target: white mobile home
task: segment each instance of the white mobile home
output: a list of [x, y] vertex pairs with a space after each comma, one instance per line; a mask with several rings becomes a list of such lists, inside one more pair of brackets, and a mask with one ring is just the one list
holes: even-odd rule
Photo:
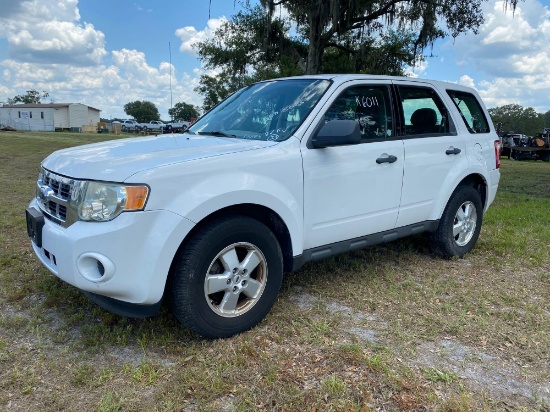
[[18, 130], [47, 131], [62, 130], [66, 129], [80, 131], [83, 126], [91, 125], [95, 127], [100, 120], [100, 110], [78, 103], [54, 103], [50, 104], [23, 104], [0, 107], [0, 126], [10, 126]]

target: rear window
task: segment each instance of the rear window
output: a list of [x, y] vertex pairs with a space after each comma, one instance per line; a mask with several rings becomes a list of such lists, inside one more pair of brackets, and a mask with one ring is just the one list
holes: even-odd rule
[[473, 94], [461, 91], [447, 90], [448, 95], [450, 96], [460, 113], [462, 118], [470, 133], [489, 133], [490, 131], [489, 125], [480, 104], [477, 99]]

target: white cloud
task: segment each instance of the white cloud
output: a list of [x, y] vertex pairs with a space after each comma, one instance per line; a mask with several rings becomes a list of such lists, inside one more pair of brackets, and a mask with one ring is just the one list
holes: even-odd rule
[[[202, 98], [193, 90], [198, 84], [198, 79], [185, 73], [178, 75], [175, 68], [167, 62], [160, 62], [157, 67], [150, 66], [144, 52], [124, 48], [108, 53], [105, 49], [105, 35], [91, 24], [79, 20], [78, 0], [0, 0], [0, 39], [5, 38], [8, 44], [8, 57], [0, 62], [0, 102], [31, 89], [48, 91], [51, 99], [57, 102], [79, 102], [98, 108], [104, 117], [126, 117], [123, 110], [124, 103], [136, 100], [149, 100], [158, 107], [162, 117], [167, 120], [171, 89], [174, 103], [182, 101], [196, 105], [202, 105]], [[208, 30], [214, 31], [220, 19], [212, 19], [204, 32], [197, 32], [197, 36], [204, 36]]]
[[[157, 69], [148, 64], [143, 53], [133, 50], [113, 51], [113, 64], [90, 67], [77, 67], [73, 66], [30, 63], [23, 63], [12, 60], [6, 60], [0, 63], [0, 85], [10, 82], [12, 88], [0, 87], [0, 101], [30, 89], [47, 90], [54, 102], [75, 102], [82, 103], [101, 109], [103, 117], [128, 117], [124, 114], [123, 105], [131, 101], [146, 100], [153, 102], [159, 109], [162, 118], [168, 119], [167, 111], [170, 106], [170, 64], [162, 62]], [[202, 98], [193, 90], [198, 84], [198, 78], [185, 73], [180, 76], [172, 67], [172, 94], [174, 103], [183, 101], [196, 105], [202, 105]]]
[[461, 85], [473, 88], [475, 88], [475, 84], [473, 79], [467, 75], [462, 75], [458, 83]]
[[193, 46], [196, 43], [205, 41], [212, 37], [214, 33], [221, 25], [228, 20], [222, 16], [222, 17], [208, 20], [207, 25], [203, 30], [197, 31], [195, 27], [191, 26], [186, 26], [176, 30], [175, 35], [181, 39], [181, 44], [179, 50], [183, 52], [195, 54], [196, 52]]
[[17, 61], [43, 63], [83, 65], [92, 65], [100, 63], [106, 54], [104, 34], [96, 30], [92, 24], [79, 22], [80, 16], [77, 6], [78, 0], [31, 0], [23, 1], [1, 0], [0, 7], [10, 4], [0, 17], [0, 38], [5, 37], [8, 42], [8, 53], [10, 58]]
[[430, 63], [426, 60], [421, 60], [414, 66], [408, 66], [405, 70], [405, 76], [412, 77], [410, 78], [415, 78], [422, 77], [426, 72]]
[[143, 12], [145, 11], [146, 12], [150, 13], [154, 10], [152, 9], [145, 9], [144, 7], [137, 3], [134, 3], [134, 6], [138, 11]]
[[80, 15], [77, 6], [78, 0], [60, 0], [56, 1], [44, 0], [0, 0], [0, 8], [2, 12], [0, 19], [10, 20], [14, 20], [23, 25], [31, 25], [48, 19], [51, 17], [56, 20], [61, 21], [75, 21], [80, 19]]
[[550, 93], [550, 45], [550, 10], [539, 1], [519, 2], [514, 14], [510, 9], [505, 10], [503, 1], [493, 1], [485, 4], [485, 22], [477, 36], [470, 34], [456, 39], [453, 48], [456, 54], [458, 64], [466, 70], [472, 69], [484, 74], [484, 80], [477, 81], [478, 89], [488, 107], [514, 103], [520, 104], [525, 107], [533, 107], [541, 113], [550, 109], [548, 97]]

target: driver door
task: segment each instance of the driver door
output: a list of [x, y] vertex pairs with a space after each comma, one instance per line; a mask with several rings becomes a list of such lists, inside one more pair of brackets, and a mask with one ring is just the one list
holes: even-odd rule
[[393, 229], [397, 221], [403, 176], [404, 154], [403, 142], [396, 134], [389, 83], [381, 81], [352, 81], [341, 86], [326, 112], [320, 114], [319, 122], [325, 123], [338, 119], [353, 119], [359, 123], [361, 130], [361, 144], [322, 148], [310, 148], [305, 143], [302, 149], [304, 178], [304, 250]]

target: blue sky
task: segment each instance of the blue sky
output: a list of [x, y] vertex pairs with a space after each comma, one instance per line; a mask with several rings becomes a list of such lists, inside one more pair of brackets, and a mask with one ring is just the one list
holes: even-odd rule
[[[49, 101], [84, 103], [102, 110], [103, 118], [127, 117], [123, 110], [124, 103], [135, 100], [149, 100], [156, 104], [163, 119], [167, 119], [170, 105], [170, 80], [172, 84], [172, 101], [200, 105], [203, 99], [194, 90], [204, 69], [191, 46], [193, 42], [209, 37], [222, 21], [238, 11], [233, 0], [212, 0], [210, 6], [207, 0], [55, 0], [0, 0], [0, 102], [31, 89], [49, 91]], [[425, 51], [434, 54], [418, 67], [411, 69], [411, 74], [418, 77], [455, 82], [475, 87], [479, 91], [488, 107], [514, 103], [543, 112], [550, 111], [550, 0], [527, 0], [519, 3], [515, 14], [504, 12], [502, 1], [490, 0], [484, 3], [485, 21], [478, 35], [470, 34], [437, 42], [432, 50]], [[169, 64], [169, 42], [171, 49], [172, 71]]]

